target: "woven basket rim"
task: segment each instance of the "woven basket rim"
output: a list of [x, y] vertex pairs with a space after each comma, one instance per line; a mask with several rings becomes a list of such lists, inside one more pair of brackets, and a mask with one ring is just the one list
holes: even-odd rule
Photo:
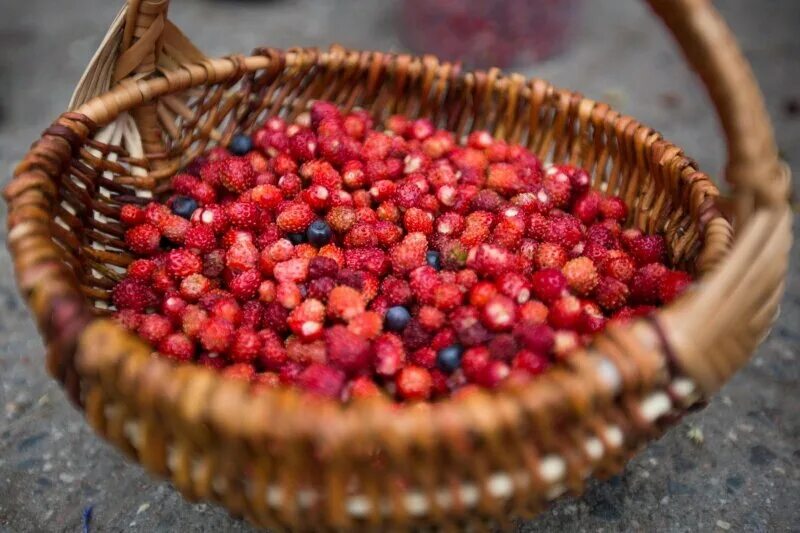
[[[197, 77], [200, 68], [205, 73], [219, 72], [220, 64], [229, 74], [211, 79], [216, 83], [237, 81], [241, 75], [269, 67], [273, 54], [266, 50], [264, 55], [225, 57], [182, 66], [179, 73], [172, 73], [179, 82], [174, 87], [161, 78], [124, 82], [119, 86], [86, 102], [75, 112], [104, 116], [106, 120], [92, 121], [84, 140], [102, 126], [109, 123], [121, 114], [164, 95], [176, 93], [195, 87], [212, 84], [211, 80]], [[319, 398], [292, 387], [285, 387], [278, 391], [261, 390], [250, 393], [256, 402], [267, 398], [270, 405], [281, 405], [279, 416], [285, 420], [301, 414], [304, 421], [288, 425], [307, 437], [328, 433], [325, 427], [334, 427], [334, 433], [346, 440], [341, 432], [345, 427], [358, 434], [357, 426], [347, 412], [367, 413], [382, 426], [396, 424], [403, 427], [408, 422], [398, 414], [405, 412], [419, 412], [420, 406], [389, 401], [343, 403], [337, 400]], [[333, 46], [330, 51], [321, 53], [315, 48], [296, 48], [288, 50], [283, 58], [283, 69], [311, 61], [324, 65], [329, 62], [336, 64], [363, 58], [364, 54], [376, 54], [388, 58], [408, 60], [423, 70], [426, 65], [441, 68], [449, 64], [452, 74], [448, 83], [471, 84], [476, 78], [487, 77], [497, 83], [518, 83], [523, 79], [522, 92], [537, 84], [546, 84], [549, 99], [570, 98], [577, 105], [603, 106], [616, 113], [611, 106], [584, 98], [578, 92], [556, 88], [544, 80], [537, 78], [524, 78], [515, 74], [503, 75], [499, 69], [462, 71], [452, 64], [440, 63], [434, 57], [359, 51]], [[706, 177], [691, 160], [683, 156], [682, 150], [663, 138], [657, 131], [641, 124], [632, 117], [616, 114], [615, 119], [627, 122], [626, 129], [642, 129], [642, 134], [663, 146], [662, 153], [678, 161], [682, 167]], [[654, 326], [663, 312], [678, 306], [679, 302], [658, 309], [653, 318], [637, 321], [629, 325], [612, 327], [595, 338], [588, 349], [591, 353], [599, 337], [625, 335], [622, 330], [636, 331], [658, 343], [665, 339], [654, 338]], [[246, 386], [233, 378], [226, 377], [192, 363], [175, 364], [172, 372], [181, 373], [188, 368], [202, 380], [218, 381], [242, 389], [238, 392], [244, 397]], [[449, 397], [428, 403], [432, 419], [447, 418], [454, 407], [464, 405], [461, 399]], [[491, 403], [498, 409], [519, 394], [518, 390], [501, 389], [494, 391], [479, 391], [475, 395]], [[133, 90], [143, 95], [141, 101], [127, 101], [112, 113], [108, 112], [108, 100], [119, 102], [118, 95]], [[100, 321], [116, 335], [138, 338], [118, 325], [101, 318], [96, 318], [91, 322]], [[533, 391], [545, 387], [542, 383], [543, 376], [538, 376], [524, 387]], [[146, 363], [161, 372], [164, 361], [154, 358]], [[323, 416], [309, 416], [309, 403]], [[243, 435], [253, 435], [253, 427], [249, 425]], [[103, 115], [90, 111], [101, 107], [107, 114]], [[87, 298], [84, 302], [87, 309], [92, 307]], [[342, 420], [329, 420], [332, 415]], [[698, 255], [706, 245], [704, 241]]]

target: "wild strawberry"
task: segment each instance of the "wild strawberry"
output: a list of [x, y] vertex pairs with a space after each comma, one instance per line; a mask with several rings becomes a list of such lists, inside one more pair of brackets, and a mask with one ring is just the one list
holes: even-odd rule
[[235, 363], [225, 367], [222, 371], [222, 375], [228, 378], [249, 382], [255, 376], [255, 368], [251, 365], [247, 363]]
[[229, 321], [223, 318], [212, 317], [203, 322], [198, 333], [199, 340], [204, 349], [213, 352], [222, 352], [228, 348], [233, 338], [234, 330], [233, 324]]
[[157, 267], [154, 261], [150, 259], [136, 259], [130, 263], [127, 269], [127, 275], [130, 277], [139, 279], [143, 281], [148, 281]]
[[502, 273], [512, 269], [515, 259], [513, 254], [504, 248], [489, 244], [480, 244], [474, 251], [474, 256], [472, 250], [467, 262], [468, 266], [476, 271], [480, 275], [491, 277], [497, 277]]
[[229, 354], [232, 361], [236, 363], [248, 363], [256, 359], [261, 350], [261, 339], [257, 333], [252, 329], [246, 328], [240, 328], [235, 333], [230, 347]]
[[351, 401], [357, 401], [372, 398], [377, 398], [382, 396], [381, 390], [369, 376], [360, 376], [351, 381], [345, 392], [346, 398]]
[[365, 369], [370, 364], [370, 343], [365, 339], [348, 330], [345, 326], [339, 325], [334, 325], [325, 330], [324, 336], [328, 354], [328, 359], [333, 365], [349, 374], [357, 374]]
[[165, 205], [153, 202], [151, 202], [145, 206], [144, 210], [145, 218], [145, 222], [156, 227], [160, 226], [165, 218], [172, 215], [169, 207]]
[[181, 318], [181, 330], [189, 337], [193, 339], [197, 338], [204, 322], [208, 317], [208, 313], [196, 305], [188, 305], [185, 309]]
[[543, 356], [549, 354], [554, 345], [555, 339], [554, 332], [551, 327], [545, 324], [535, 324], [519, 323], [514, 329], [513, 333], [520, 344], [528, 350]]
[[583, 223], [587, 225], [592, 224], [596, 219], [600, 211], [601, 195], [595, 191], [589, 191], [575, 200], [572, 207], [572, 214], [576, 217]]
[[542, 242], [536, 249], [533, 259], [536, 268], [541, 269], [561, 269], [568, 260], [568, 256], [563, 247], [556, 243]]
[[604, 309], [612, 311], [624, 306], [627, 301], [629, 291], [627, 286], [620, 281], [610, 276], [605, 276], [600, 279], [595, 291], [595, 299]]
[[446, 319], [445, 313], [433, 306], [422, 306], [418, 312], [418, 319], [421, 326], [425, 329], [432, 332], [437, 331], [444, 326]]
[[453, 309], [461, 303], [462, 296], [460, 288], [455, 283], [441, 283], [436, 286], [433, 295], [433, 305], [437, 308], [443, 311], [448, 311]]
[[478, 374], [476, 382], [490, 389], [498, 386], [510, 373], [510, 368], [505, 362], [494, 360], [487, 363]]
[[662, 303], [669, 303], [683, 293], [692, 282], [691, 276], [685, 272], [679, 271], [669, 271], [662, 277], [659, 293], [659, 298]]
[[417, 267], [425, 264], [425, 253], [427, 250], [427, 240], [424, 234], [420, 233], [409, 233], [404, 237], [402, 241], [391, 248], [390, 255], [393, 271], [397, 274], [403, 274]]
[[605, 197], [601, 199], [599, 208], [602, 216], [606, 219], [624, 221], [627, 216], [627, 207], [622, 199], [618, 197], [613, 196], [611, 197]]
[[582, 234], [579, 221], [570, 215], [565, 214], [550, 217], [548, 222], [544, 237], [545, 241], [559, 244], [567, 248], [571, 248], [576, 245], [581, 240]]
[[226, 205], [226, 214], [231, 225], [234, 227], [242, 229], [254, 229], [258, 226], [258, 222], [260, 214], [259, 209], [256, 203], [248, 201], [236, 201]]
[[299, 286], [293, 282], [282, 282], [277, 284], [276, 291], [275, 300], [286, 309], [292, 309], [301, 303], [302, 299], [302, 294]]
[[191, 224], [187, 229], [185, 234], [183, 243], [185, 247], [199, 253], [206, 253], [215, 249], [217, 244], [215, 235], [211, 227], [204, 224]]
[[305, 368], [297, 377], [297, 384], [310, 393], [323, 397], [334, 399], [338, 399], [340, 396], [345, 383], [345, 375], [342, 371], [327, 365], [315, 363]]
[[666, 245], [663, 237], [659, 235], [641, 235], [632, 239], [628, 243], [628, 249], [632, 257], [640, 267], [652, 263], [663, 263], [666, 253]]
[[518, 310], [518, 319], [533, 324], [545, 322], [549, 311], [546, 305], [537, 300], [530, 300], [520, 306]]
[[261, 277], [260, 272], [256, 269], [249, 269], [235, 275], [229, 284], [230, 292], [237, 298], [244, 301], [255, 296], [258, 292], [261, 281]]
[[430, 396], [432, 388], [432, 379], [429, 371], [423, 368], [415, 366], [406, 366], [397, 375], [395, 381], [398, 396], [405, 400], [412, 401], [426, 400]]
[[588, 257], [578, 257], [567, 262], [561, 270], [564, 275], [571, 290], [579, 295], [588, 295], [594, 288], [597, 284], [598, 280], [596, 269], [593, 262]]
[[256, 300], [250, 300], [243, 305], [241, 313], [240, 326], [255, 329], [260, 328], [263, 319], [264, 307], [260, 301]]
[[240, 193], [245, 191], [255, 185], [255, 171], [246, 158], [232, 157], [225, 160], [219, 167], [218, 174], [218, 178], [221, 185], [230, 191]]
[[133, 227], [125, 232], [125, 241], [128, 249], [137, 254], [146, 255], [150, 255], [158, 251], [161, 236], [157, 228], [153, 224], [145, 223]]
[[384, 275], [389, 267], [389, 261], [384, 252], [378, 248], [371, 247], [369, 248], [361, 248], [345, 250], [344, 254], [346, 267], [353, 269], [358, 269], [378, 275]]
[[157, 302], [157, 297], [150, 285], [141, 280], [129, 277], [122, 280], [115, 286], [112, 292], [112, 301], [117, 310], [124, 310], [128, 309], [140, 312], [145, 310], [146, 308], [154, 306]]
[[191, 219], [193, 222], [207, 225], [218, 235], [222, 234], [228, 227], [228, 220], [224, 208], [220, 205], [216, 204], [212, 204], [196, 210]]
[[545, 302], [553, 302], [559, 298], [567, 287], [567, 280], [561, 271], [554, 269], [544, 269], [533, 274], [531, 278], [531, 289], [536, 298]]
[[288, 233], [298, 233], [306, 230], [316, 217], [314, 213], [306, 204], [300, 203], [294, 203], [284, 208], [278, 215], [276, 219], [276, 223], [280, 229]]
[[172, 332], [172, 324], [168, 318], [155, 314], [148, 314], [143, 316], [137, 330], [138, 335], [150, 344], [156, 345], [164, 338]]
[[490, 236], [494, 216], [490, 213], [485, 211], [475, 211], [466, 216], [465, 221], [465, 227], [459, 239], [465, 246], [475, 246], [485, 241]]
[[144, 315], [132, 309], [124, 309], [114, 313], [113, 316], [114, 320], [127, 330], [131, 331], [135, 331], [138, 327]]
[[512, 369], [520, 369], [532, 375], [538, 375], [543, 373], [550, 367], [550, 362], [547, 357], [539, 353], [529, 350], [520, 350], [514, 357], [512, 365]]
[[166, 257], [166, 267], [171, 276], [178, 278], [183, 278], [192, 274], [200, 273], [202, 269], [202, 261], [199, 256], [185, 249], [176, 249], [170, 251]]
[[193, 359], [195, 348], [193, 343], [187, 336], [182, 333], [173, 333], [161, 340], [158, 346], [158, 352], [170, 359], [183, 362]]
[[633, 276], [636, 269], [636, 266], [632, 258], [624, 252], [617, 250], [612, 250], [605, 256], [600, 265], [600, 269], [603, 274], [610, 276], [620, 281], [627, 283]]
[[273, 209], [277, 207], [282, 200], [281, 190], [276, 186], [268, 184], [262, 184], [253, 188], [250, 193], [251, 201], [265, 209]]
[[180, 287], [181, 296], [190, 301], [196, 301], [212, 288], [212, 283], [208, 278], [199, 273], [193, 273], [184, 278], [181, 282]]
[[524, 276], [518, 273], [509, 271], [502, 274], [497, 278], [497, 286], [501, 293], [506, 295], [519, 304], [524, 303], [530, 299], [530, 289]]
[[336, 319], [348, 320], [365, 311], [365, 304], [361, 293], [357, 290], [344, 284], [336, 287], [329, 293], [327, 311], [329, 316]]
[[373, 365], [376, 373], [382, 376], [394, 376], [398, 370], [404, 366], [406, 357], [402, 341], [398, 336], [392, 333], [384, 333], [374, 340], [372, 347], [374, 353], [373, 358]]
[[481, 320], [486, 327], [494, 331], [504, 331], [510, 329], [513, 325], [516, 319], [516, 307], [512, 299], [504, 295], [498, 294], [489, 299], [481, 312]]
[[548, 321], [553, 327], [561, 329], [571, 329], [577, 327], [582, 313], [582, 308], [579, 300], [573, 296], [569, 295], [565, 295], [553, 302], [548, 315]]
[[461, 360], [461, 368], [466, 378], [471, 382], [477, 382], [490, 361], [490, 355], [488, 349], [484, 347], [474, 347], [466, 350], [463, 354]]
[[297, 174], [291, 173], [286, 173], [279, 178], [277, 184], [282, 196], [287, 199], [294, 199], [302, 190], [303, 183], [301, 179]]
[[365, 311], [350, 320], [347, 327], [350, 331], [363, 338], [372, 339], [381, 333], [383, 325], [383, 319], [381, 314], [373, 311]]
[[580, 345], [580, 339], [577, 333], [573, 331], [563, 330], [556, 332], [553, 353], [557, 360], [563, 360], [569, 357]]
[[542, 182], [543, 188], [555, 208], [564, 208], [569, 203], [572, 192], [572, 188], [569, 178], [566, 174], [559, 172], [546, 174]]
[[125, 225], [129, 227], [137, 226], [146, 222], [145, 213], [140, 207], [133, 204], [124, 204], [120, 209], [120, 221]]
[[469, 299], [471, 305], [477, 308], [483, 307], [498, 291], [496, 287], [493, 283], [486, 281], [480, 281], [473, 286], [470, 292]]
[[658, 263], [650, 263], [638, 269], [631, 280], [630, 285], [630, 294], [632, 299], [638, 303], [647, 304], [652, 304], [657, 302], [659, 298], [660, 289], [663, 280], [667, 272], [667, 268]]

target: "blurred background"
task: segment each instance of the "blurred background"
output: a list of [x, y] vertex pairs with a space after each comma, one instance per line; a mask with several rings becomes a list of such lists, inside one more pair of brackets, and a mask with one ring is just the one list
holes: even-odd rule
[[[170, 17], [208, 56], [247, 52], [256, 47], [327, 46], [335, 42], [353, 48], [437, 54], [473, 66], [497, 65], [583, 92], [588, 97], [607, 102], [651, 126], [682, 147], [712, 176], [720, 176], [725, 150], [703, 90], [684, 65], [667, 34], [638, 0], [172, 0]], [[520, 524], [521, 531], [681, 530], [796, 531], [800, 520], [800, 364], [800, 278], [796, 245], [782, 314], [772, 333], [749, 364], [703, 412], [691, 416], [628, 465], [624, 473], [605, 483], [594, 483], [583, 499], [563, 500], [537, 520]], [[14, 285], [11, 265], [3, 243], [0, 259], [0, 531], [75, 531], [81, 528], [83, 510], [93, 505], [93, 522], [96, 531], [249, 531], [248, 527], [210, 505], [186, 503], [169, 485], [153, 480], [96, 437], [44, 371], [42, 345]], [[45, 127], [64, 110], [74, 86], [124, 0], [0, 0], [0, 186], [5, 185], [16, 163]], [[796, 0], [719, 0], [715, 3], [733, 28], [760, 81], [785, 160], [800, 174], [800, 3]]]

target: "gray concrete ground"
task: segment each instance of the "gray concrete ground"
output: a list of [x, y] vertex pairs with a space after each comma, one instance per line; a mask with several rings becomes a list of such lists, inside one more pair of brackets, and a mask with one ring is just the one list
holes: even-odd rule
[[[800, 531], [800, 364], [800, 277], [796, 245], [782, 315], [751, 363], [701, 413], [690, 416], [632, 462], [621, 475], [605, 483], [593, 483], [584, 498], [563, 500], [538, 519], [519, 525], [522, 531], [695, 531]], [[32, 322], [13, 285], [10, 261], [3, 245], [0, 262], [0, 531], [78, 531], [85, 506], [94, 505], [93, 527], [98, 531], [250, 531], [249, 527], [212, 505], [187, 503], [168, 484], [153, 480], [94, 435], [43, 370], [43, 349]], [[566, 55], [526, 71], [610, 102], [664, 132], [697, 159], [705, 169], [718, 176], [724, 153], [718, 129], [702, 90], [683, 65], [666, 35], [637, 0], [611, 0], [588, 5], [577, 38]], [[122, 0], [25, 1], [1, 0], [0, 13], [0, 185], [6, 182], [13, 166], [46, 125], [62, 111], [77, 79]], [[248, 50], [262, 43], [279, 47], [340, 43], [353, 47], [401, 51], [392, 4], [378, 1], [291, 1], [174, 0], [171, 17], [207, 54], [216, 55]], [[800, 21], [800, 3], [795, 0], [729, 0], [717, 2], [738, 35], [765, 92], [783, 155], [800, 173], [800, 69], [797, 25]], [[692, 441], [687, 434], [700, 430], [703, 442]]]

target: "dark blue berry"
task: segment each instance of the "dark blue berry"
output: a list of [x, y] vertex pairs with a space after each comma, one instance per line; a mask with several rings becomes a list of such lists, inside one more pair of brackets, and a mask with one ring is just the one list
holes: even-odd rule
[[454, 371], [460, 366], [463, 349], [460, 345], [451, 345], [438, 351], [437, 356], [437, 365], [439, 369], [447, 373], [450, 373]]
[[287, 235], [287, 239], [294, 245], [298, 245], [305, 242], [306, 238], [305, 234], [301, 233], [290, 233], [288, 234]]
[[188, 219], [197, 208], [198, 206], [197, 202], [193, 198], [185, 196], [176, 196], [173, 200], [171, 208], [173, 213], [181, 217]]
[[251, 138], [244, 134], [236, 134], [232, 139], [228, 147], [229, 151], [234, 155], [241, 156], [246, 154], [251, 151], [253, 147], [253, 143]]
[[394, 331], [400, 331], [404, 329], [410, 321], [411, 317], [410, 313], [406, 307], [400, 306], [393, 306], [386, 311], [385, 318], [385, 325], [386, 329]]
[[307, 229], [306, 235], [310, 244], [319, 247], [323, 246], [329, 243], [332, 237], [332, 231], [329, 225], [324, 220], [316, 220]]
[[427, 264], [437, 270], [441, 270], [441, 261], [440, 254], [438, 251], [430, 250], [426, 252], [426, 260]]

